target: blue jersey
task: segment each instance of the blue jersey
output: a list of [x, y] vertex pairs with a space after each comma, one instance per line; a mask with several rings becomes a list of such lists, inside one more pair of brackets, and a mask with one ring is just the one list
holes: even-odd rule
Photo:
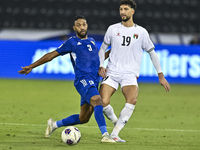
[[98, 84], [99, 80], [98, 70], [99, 68], [100, 62], [99, 60], [98, 49], [93, 38], [81, 39], [75, 36], [74, 36], [70, 38], [58, 48], [56, 50], [60, 55], [64, 55], [68, 53], [70, 54], [72, 64], [74, 69], [75, 75], [75, 80], [74, 85], [78, 84], [79, 81], [84, 78], [91, 79], [97, 84]]

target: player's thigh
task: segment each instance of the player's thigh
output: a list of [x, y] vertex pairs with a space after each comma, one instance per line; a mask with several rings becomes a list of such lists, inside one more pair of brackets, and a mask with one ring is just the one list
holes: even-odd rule
[[86, 103], [85, 104], [81, 106], [81, 108], [79, 118], [81, 123], [87, 123], [89, 120], [93, 112], [93, 107], [90, 105]]
[[112, 87], [107, 84], [101, 84], [99, 94], [100, 92], [100, 95], [103, 101], [103, 107], [107, 106], [110, 102], [110, 99], [112, 95], [113, 95], [116, 90], [116, 89]]
[[120, 83], [121, 87], [131, 85], [136, 85], [138, 88], [137, 77], [136, 78], [135, 74], [131, 73], [129, 74], [122, 74], [120, 80], [121, 78]]
[[138, 87], [135, 85], [126, 85], [128, 86], [123, 86], [122, 88], [122, 92], [125, 97], [126, 101], [126, 103], [129, 103], [135, 105], [137, 101], [138, 91]]

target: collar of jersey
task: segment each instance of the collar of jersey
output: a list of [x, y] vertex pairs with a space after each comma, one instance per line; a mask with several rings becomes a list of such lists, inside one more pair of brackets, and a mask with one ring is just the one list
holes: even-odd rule
[[[121, 25], [126, 28], [132, 28], [130, 27], [125, 27], [122, 23], [121, 21]], [[131, 27], [137, 27], [137, 24], [133, 23], [135, 24]]]

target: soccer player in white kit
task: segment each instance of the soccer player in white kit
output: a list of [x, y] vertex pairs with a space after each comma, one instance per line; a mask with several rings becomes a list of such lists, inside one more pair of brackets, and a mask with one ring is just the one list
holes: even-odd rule
[[[100, 94], [103, 100], [104, 112], [105, 116], [114, 123], [114, 128], [111, 134], [112, 138], [117, 142], [125, 142], [125, 140], [120, 139], [118, 135], [120, 131], [124, 126], [127, 122], [131, 116], [134, 109], [137, 101], [138, 91], [138, 86], [137, 79], [139, 75], [143, 53], [143, 50], [149, 53], [150, 57], [155, 68], [158, 74], [160, 84], [164, 87], [167, 92], [170, 90], [170, 86], [163, 74], [158, 57], [154, 49], [154, 45], [150, 39], [148, 33], [146, 29], [138, 25], [133, 22], [133, 15], [135, 12], [137, 5], [133, 0], [122, 0], [120, 3], [120, 7], [119, 12], [123, 22], [117, 23], [112, 25], [108, 28], [104, 38], [104, 42], [102, 44], [99, 52], [100, 62], [99, 75], [104, 78], [100, 87]], [[118, 88], [118, 84], [121, 86], [121, 90], [126, 100], [126, 103], [119, 116], [119, 119], [117, 118], [111, 105], [110, 104], [110, 98]], [[105, 52], [111, 44], [111, 48], [109, 56], [108, 64], [106, 70], [103, 66], [104, 61], [105, 57]]]

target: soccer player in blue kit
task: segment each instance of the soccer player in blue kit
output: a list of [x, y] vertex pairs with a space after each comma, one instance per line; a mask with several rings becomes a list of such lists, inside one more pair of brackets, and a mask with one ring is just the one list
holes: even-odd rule
[[101, 142], [115, 142], [108, 133], [105, 120], [103, 113], [103, 102], [98, 91], [99, 77], [98, 72], [100, 64], [98, 53], [98, 48], [96, 47], [94, 39], [87, 37], [87, 29], [88, 27], [87, 22], [84, 16], [79, 15], [74, 18], [74, 24], [73, 28], [76, 32], [76, 36], [71, 37], [58, 48], [56, 50], [46, 54], [35, 62], [28, 66], [22, 67], [22, 70], [18, 71], [20, 75], [21, 73], [26, 75], [32, 71], [32, 69], [45, 63], [50, 61], [58, 56], [67, 54], [68, 52], [70, 55], [72, 64], [74, 69], [75, 75], [74, 85], [76, 89], [81, 96], [81, 103], [80, 114], [75, 114], [68, 117], [64, 119], [58, 121], [54, 121], [52, 118], [47, 121], [47, 128], [45, 133], [45, 137], [50, 137], [51, 133], [60, 127], [87, 123], [89, 120], [94, 110], [94, 115], [97, 123], [102, 134], [102, 138]]

